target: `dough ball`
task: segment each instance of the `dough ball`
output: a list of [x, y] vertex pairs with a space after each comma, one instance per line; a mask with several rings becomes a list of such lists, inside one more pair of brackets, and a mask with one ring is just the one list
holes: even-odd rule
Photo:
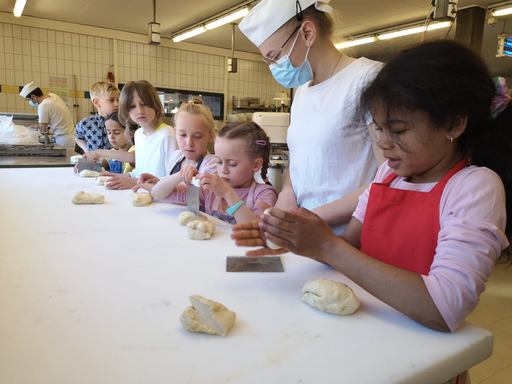
[[199, 217], [192, 212], [190, 211], [186, 211], [181, 213], [178, 217], [179, 223], [180, 225], [185, 226], [191, 221], [195, 221], [199, 220], [206, 221], [208, 220], [206, 216], [199, 213]]
[[192, 306], [186, 308], [180, 317], [180, 320], [186, 330], [193, 332], [201, 332], [211, 334], [226, 336], [229, 331], [235, 322], [236, 316], [235, 312], [229, 310], [223, 305], [219, 303], [202, 297], [198, 295], [193, 295], [189, 297]]
[[347, 286], [341, 283], [322, 278], [309, 281], [303, 286], [302, 291], [303, 294], [302, 301], [322, 311], [338, 315], [349, 315], [355, 312], [360, 307], [360, 302], [352, 290]]
[[84, 191], [79, 191], [75, 196], [72, 201], [72, 203], [77, 205], [84, 204], [103, 204], [105, 196], [100, 194], [84, 193]]
[[133, 193], [131, 195], [133, 206], [141, 207], [146, 206], [147, 206], [154, 200], [153, 196], [149, 193]]
[[98, 185], [103, 185], [109, 181], [113, 178], [109, 176], [98, 176], [95, 181], [95, 184]]
[[195, 178], [195, 176], [192, 180], [191, 184], [199, 188], [201, 183], [202, 182], [198, 179]]
[[[269, 240], [267, 238], [266, 243], [267, 241], [267, 247], [274, 250], [280, 249], [281, 247], [276, 245]], [[264, 211], [264, 214], [269, 215], [269, 208]]]
[[215, 231], [216, 227], [213, 223], [207, 221], [195, 220], [197, 221], [192, 221], [187, 224], [188, 233], [190, 239], [197, 240], [210, 240]]
[[83, 155], [75, 155], [70, 157], [70, 162], [71, 164], [75, 164], [79, 161], [78, 160], [83, 158]]
[[100, 173], [95, 171], [87, 170], [82, 170], [79, 174], [80, 177], [98, 177]]

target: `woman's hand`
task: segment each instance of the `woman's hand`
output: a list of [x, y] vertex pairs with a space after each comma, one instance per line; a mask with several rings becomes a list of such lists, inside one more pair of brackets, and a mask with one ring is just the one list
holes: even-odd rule
[[137, 181], [137, 184], [157, 184], [160, 180], [159, 178], [148, 173], [142, 173]]
[[227, 195], [232, 191], [235, 192], [231, 187], [216, 174], [203, 173], [196, 176], [201, 182], [201, 186], [206, 190], [208, 190], [214, 193], [218, 196], [222, 198], [226, 199]]
[[194, 167], [190, 166], [187, 166], [180, 169], [180, 176], [183, 182], [187, 185], [191, 184], [192, 180], [195, 176], [199, 174], [198, 170]]

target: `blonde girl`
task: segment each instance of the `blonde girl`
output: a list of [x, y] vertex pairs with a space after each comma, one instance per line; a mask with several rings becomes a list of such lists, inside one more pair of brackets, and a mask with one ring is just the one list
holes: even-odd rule
[[180, 172], [180, 179], [167, 182], [163, 181], [155, 185], [151, 192], [156, 199], [179, 204], [186, 204], [187, 196], [187, 185], [177, 184], [183, 180], [185, 184], [190, 184], [194, 176], [201, 181], [200, 196], [200, 210], [230, 224], [257, 219], [262, 212], [255, 203], [259, 199], [272, 206], [275, 204], [278, 195], [276, 189], [267, 184], [258, 184], [254, 178], [254, 173], [260, 171], [263, 179], [267, 179], [267, 172], [270, 150], [270, 143], [268, 137], [261, 127], [252, 122], [234, 122], [226, 125], [219, 131], [215, 144], [215, 156], [217, 160], [217, 174], [207, 173], [201, 173], [193, 167], [185, 167]]
[[[179, 172], [186, 167], [193, 167], [197, 169], [199, 173], [216, 173], [216, 158], [210, 155], [207, 149], [207, 144], [214, 140], [214, 120], [211, 112], [204, 104], [201, 99], [196, 98], [188, 103], [182, 105], [177, 112], [175, 116], [175, 132], [179, 148], [171, 157], [170, 174], [163, 179], [173, 179], [180, 178]], [[155, 184], [160, 181], [160, 178], [144, 172], [139, 179], [138, 184]], [[137, 185], [133, 187], [134, 191], [139, 188]], [[150, 190], [151, 186], [147, 185], [146, 189]]]
[[[118, 159], [122, 161], [135, 162], [135, 169], [131, 172], [123, 175], [105, 174], [113, 177], [108, 185], [108, 189], [129, 189], [136, 185], [139, 176], [143, 173], [150, 173], [158, 177], [166, 176], [170, 171], [169, 167], [173, 153], [177, 149], [173, 128], [163, 123], [160, 119], [163, 114], [163, 107], [155, 87], [145, 80], [128, 82], [123, 88], [120, 95], [119, 116], [121, 122], [127, 124], [132, 122], [141, 127], [135, 133], [134, 139], [137, 144], [135, 154], [127, 152], [127, 158]], [[125, 130], [125, 135], [130, 133]]]

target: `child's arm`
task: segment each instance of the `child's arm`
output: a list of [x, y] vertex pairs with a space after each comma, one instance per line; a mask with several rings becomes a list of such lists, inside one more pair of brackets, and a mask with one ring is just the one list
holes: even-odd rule
[[84, 150], [84, 152], [86, 152], [88, 151], [87, 144], [86, 140], [82, 138], [79, 138], [75, 137], [75, 141], [78, 146]]
[[176, 174], [164, 177], [156, 184], [155, 184], [151, 190], [151, 193], [155, 199], [160, 200], [164, 199], [168, 196], [175, 190], [176, 186], [182, 182], [182, 177], [181, 173], [176, 173]]
[[105, 158], [105, 157], [114, 159], [122, 162], [135, 163], [135, 151], [127, 152], [128, 151], [118, 150], [117, 151], [101, 149], [102, 150], [98, 150], [90, 151], [84, 154], [84, 159], [88, 161], [96, 161], [101, 158]]
[[[242, 200], [234, 190], [216, 174], [202, 173], [196, 177], [201, 180], [201, 186], [206, 190], [208, 190], [214, 193], [218, 196], [226, 200], [229, 207], [231, 207], [238, 203]], [[233, 215], [238, 223], [255, 220], [259, 219], [244, 203], [235, 211]]]

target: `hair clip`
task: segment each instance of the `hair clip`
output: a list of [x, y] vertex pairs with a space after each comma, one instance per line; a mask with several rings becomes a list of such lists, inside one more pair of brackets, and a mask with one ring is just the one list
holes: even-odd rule
[[266, 183], [269, 182], [268, 176], [267, 178], [266, 178], [262, 180]]
[[266, 146], [267, 142], [266, 140], [257, 140], [256, 139], [255, 144], [259, 145]]

